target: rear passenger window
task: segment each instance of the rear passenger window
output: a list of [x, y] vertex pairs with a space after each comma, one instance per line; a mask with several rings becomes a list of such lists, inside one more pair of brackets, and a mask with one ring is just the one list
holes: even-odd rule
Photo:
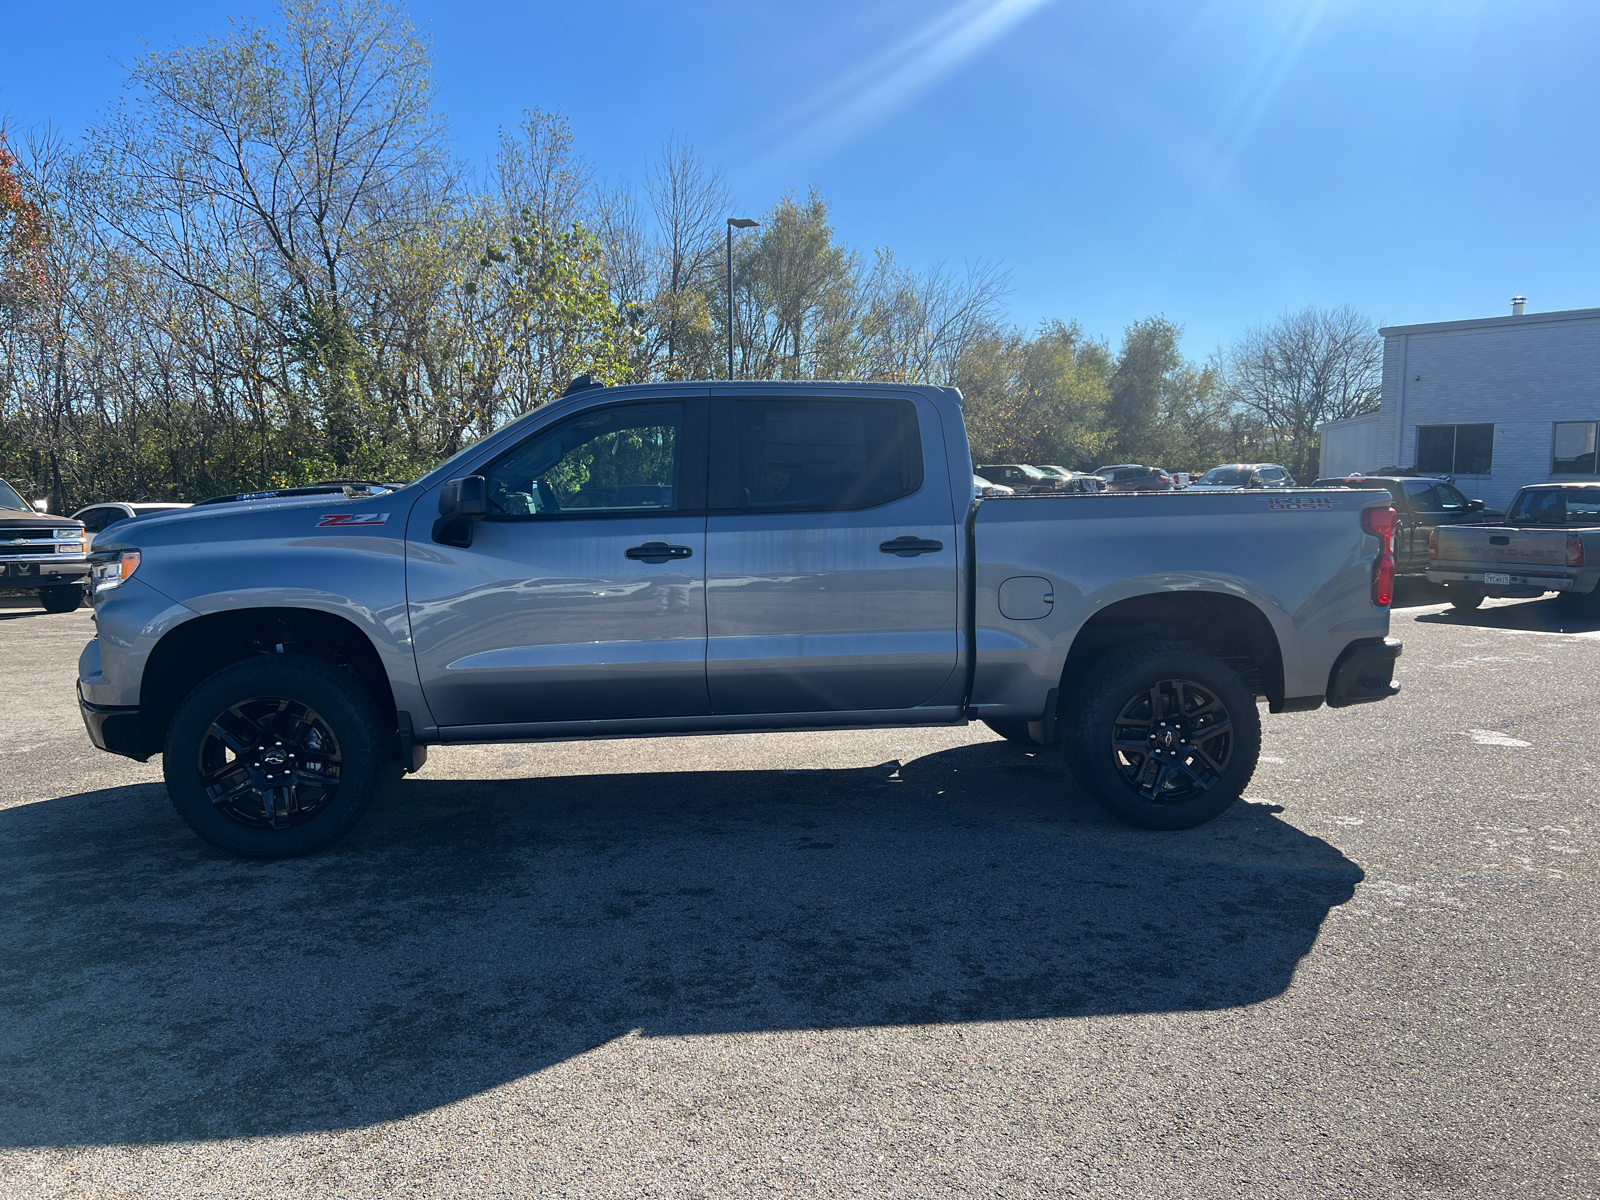
[[858, 509], [880, 504], [916, 491], [922, 484], [921, 448], [915, 406], [908, 400], [844, 401], [737, 400], [733, 405], [737, 478], [732, 507], [754, 510], [801, 510]]

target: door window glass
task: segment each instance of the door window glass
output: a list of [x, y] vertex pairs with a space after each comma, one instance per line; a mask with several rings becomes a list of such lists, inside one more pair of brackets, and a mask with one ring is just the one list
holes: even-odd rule
[[910, 401], [827, 401], [743, 400], [734, 403], [737, 453], [737, 489], [733, 506], [743, 509], [782, 510], [816, 510], [865, 508], [914, 492], [922, 483], [921, 451], [915, 409]]
[[86, 532], [97, 533], [102, 531], [115, 522], [126, 518], [126, 514], [119, 509], [105, 507], [99, 507], [91, 510], [80, 518], [83, 522]]
[[1405, 484], [1412, 506], [1417, 512], [1438, 513], [1460, 512], [1468, 509], [1469, 503], [1466, 496], [1453, 486], [1445, 483], [1427, 483], [1418, 482]]
[[536, 434], [485, 471], [490, 518], [672, 511], [676, 509], [683, 418], [682, 403], [621, 405], [580, 414]]

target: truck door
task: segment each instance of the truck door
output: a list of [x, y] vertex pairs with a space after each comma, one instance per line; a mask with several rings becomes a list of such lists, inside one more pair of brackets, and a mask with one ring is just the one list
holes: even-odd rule
[[920, 396], [804, 397], [776, 392], [744, 398], [713, 398], [707, 546], [707, 678], [713, 711], [720, 713], [813, 712], [910, 708], [929, 701], [951, 675], [957, 663], [958, 582], [957, 553], [958, 521], [937, 409]]
[[473, 544], [467, 549], [437, 544], [430, 537], [437, 504], [432, 492], [414, 507], [408, 530], [407, 586], [415, 653], [427, 702], [439, 726], [696, 715], [710, 712], [705, 683], [705, 468], [706, 400], [687, 397], [590, 408], [539, 430], [479, 471], [487, 482], [488, 515], [473, 526]]

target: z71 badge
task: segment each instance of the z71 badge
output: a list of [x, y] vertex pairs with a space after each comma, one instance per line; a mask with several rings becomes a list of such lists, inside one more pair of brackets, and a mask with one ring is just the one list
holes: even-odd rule
[[318, 521], [317, 528], [384, 525], [389, 517], [390, 513], [362, 513], [360, 514], [323, 514]]

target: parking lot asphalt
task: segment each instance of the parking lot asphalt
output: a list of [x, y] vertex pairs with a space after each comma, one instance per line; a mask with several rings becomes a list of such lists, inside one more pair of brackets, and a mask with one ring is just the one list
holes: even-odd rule
[[1597, 706], [1600, 622], [1566, 623], [1549, 602], [1497, 603], [1461, 617], [1415, 593], [1395, 615], [1404, 694], [1380, 706], [1265, 717], [1263, 762], [1243, 802], [1208, 827], [1163, 835], [1118, 826], [1068, 781], [1057, 750], [1013, 748], [981, 727], [448, 748], [382, 798], [349, 839], [317, 857], [281, 863], [237, 863], [195, 840], [167, 804], [158, 769], [93, 751], [77, 715], [72, 682], [90, 614], [0, 608], [5, 721], [0, 777], [0, 1196], [1147, 1197], [1586, 1197], [1600, 1195]]

